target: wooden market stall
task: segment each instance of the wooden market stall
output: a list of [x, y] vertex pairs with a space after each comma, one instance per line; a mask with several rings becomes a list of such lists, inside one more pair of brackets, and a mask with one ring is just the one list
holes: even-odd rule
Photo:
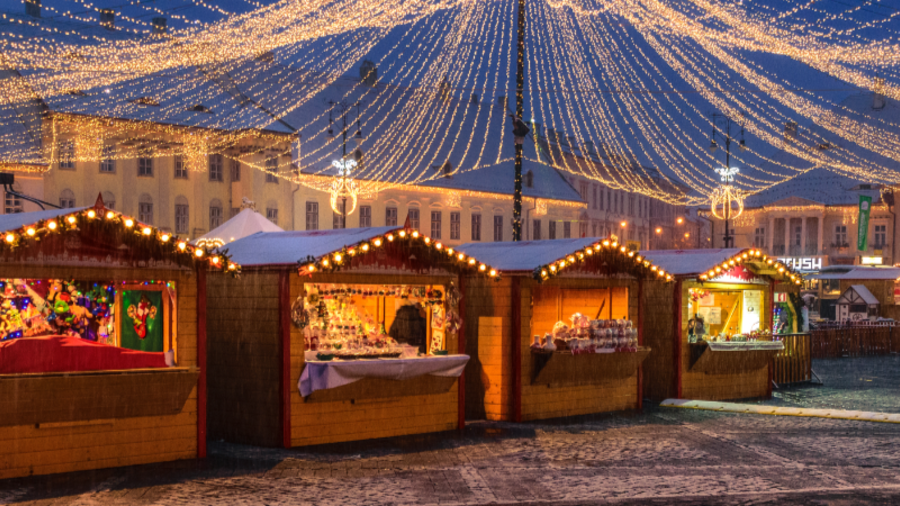
[[648, 329], [645, 341], [655, 351], [645, 364], [646, 376], [644, 395], [652, 399], [680, 398], [714, 400], [766, 397], [771, 395], [774, 356], [785, 348], [778, 335], [773, 337], [773, 297], [776, 292], [799, 292], [801, 277], [785, 265], [755, 249], [704, 249], [700, 250], [645, 251], [644, 256], [676, 277], [674, 284], [649, 286], [647, 303], [658, 312], [652, 330]]
[[[473, 357], [467, 368], [466, 418], [517, 421], [543, 419], [641, 408], [641, 364], [651, 351], [643, 345], [642, 326], [646, 319], [641, 296], [646, 277], [667, 281], [667, 274], [612, 239], [580, 238], [508, 243], [469, 243], [458, 248], [493, 265], [504, 277], [498, 282], [475, 279], [465, 279], [465, 314], [467, 353]], [[548, 337], [554, 346], [545, 346]]]
[[5, 478], [204, 457], [206, 452], [204, 299], [206, 271], [211, 265], [236, 272], [239, 268], [224, 256], [196, 249], [174, 236], [107, 209], [99, 199], [95, 207], [0, 215], [0, 414], [0, 479]]
[[462, 427], [460, 377], [468, 358], [464, 353], [464, 330], [461, 324], [458, 287], [460, 273], [467, 270], [487, 278], [498, 276], [496, 270], [414, 231], [395, 226], [321, 231], [260, 233], [227, 244], [235, 262], [242, 262], [243, 274], [236, 283], [210, 279], [210, 434], [213, 438], [258, 445], [290, 447], [363, 440], [450, 430]]

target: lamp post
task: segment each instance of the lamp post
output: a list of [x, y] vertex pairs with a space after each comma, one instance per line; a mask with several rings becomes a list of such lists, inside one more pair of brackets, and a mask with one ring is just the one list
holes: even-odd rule
[[520, 241], [522, 233], [522, 165], [524, 136], [529, 132], [522, 119], [524, 115], [524, 85], [525, 77], [524, 73], [525, 55], [525, 12], [526, 0], [518, 0], [517, 25], [517, 57], [516, 90], [516, 113], [513, 119], [515, 146], [514, 200], [513, 205], [513, 241]]
[[[731, 132], [732, 123], [736, 123], [729, 117], [719, 113], [714, 113], [711, 115], [713, 125], [711, 137], [710, 151], [714, 153], [718, 148], [716, 141], [717, 130], [720, 136], [724, 137], [726, 152], [726, 163], [724, 169], [714, 169], [721, 177], [721, 181], [725, 183], [730, 183], [734, 181], [734, 176], [738, 173], [738, 169], [730, 166], [730, 147], [732, 139]], [[723, 200], [723, 214], [725, 225], [725, 233], [723, 238], [725, 249], [732, 246], [733, 239], [729, 225], [729, 221], [731, 218], [731, 199], [725, 197], [738, 194], [730, 185], [725, 185], [720, 190], [719, 199]], [[741, 138], [739, 142], [740, 151], [746, 150], [746, 144], [744, 138], [744, 133], [743, 122], [740, 122], [740, 128]], [[724, 122], [724, 128], [718, 131], [718, 124], [720, 120]], [[713, 211], [715, 215], [716, 197], [713, 200]]]

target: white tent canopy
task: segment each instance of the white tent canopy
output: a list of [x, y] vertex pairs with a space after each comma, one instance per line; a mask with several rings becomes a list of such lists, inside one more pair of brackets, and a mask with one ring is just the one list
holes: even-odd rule
[[259, 232], [283, 232], [283, 229], [276, 225], [256, 211], [248, 207], [242, 210], [236, 215], [218, 227], [192, 242], [197, 245], [203, 245], [211, 247], [217, 247]]

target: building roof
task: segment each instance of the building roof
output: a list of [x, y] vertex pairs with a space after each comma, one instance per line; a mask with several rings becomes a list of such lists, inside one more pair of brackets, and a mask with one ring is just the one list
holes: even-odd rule
[[284, 230], [254, 210], [249, 208], [245, 208], [236, 215], [208, 233], [191, 242], [198, 244], [216, 245], [226, 244], [259, 232], [283, 232]]
[[460, 246], [455, 249], [492, 266], [502, 272], [521, 271], [530, 271], [577, 252], [597, 242], [597, 238], [576, 238], [572, 239], [560, 239], [535, 241], [468, 243]]
[[656, 250], [640, 252], [646, 259], [673, 275], [680, 276], [698, 275], [708, 271], [726, 261], [745, 250], [740, 248], [729, 248], [727, 249], [705, 249], [683, 250]]
[[849, 271], [843, 272], [822, 272], [818, 274], [808, 276], [808, 279], [833, 280], [895, 280], [900, 278], [900, 268], [890, 267], [852, 267]]
[[745, 201], [745, 208], [751, 208], [775, 205], [797, 205], [796, 203], [782, 204], [781, 201], [800, 198], [805, 201], [800, 205], [858, 205], [860, 195], [871, 196], [876, 203], [880, 198], [880, 192], [877, 185], [873, 185], [871, 190], [855, 189], [868, 183], [839, 174], [823, 168], [816, 168], [787, 181], [776, 185], [763, 192], [748, 197]]
[[222, 249], [227, 250], [233, 261], [245, 267], [271, 265], [296, 265], [299, 261], [311, 256], [317, 259], [348, 246], [401, 230], [403, 227], [371, 227], [330, 230], [273, 232], [261, 232], [248, 236], [225, 245]]

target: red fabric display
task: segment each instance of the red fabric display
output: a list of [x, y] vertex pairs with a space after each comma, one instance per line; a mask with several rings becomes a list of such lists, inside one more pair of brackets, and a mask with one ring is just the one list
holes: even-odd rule
[[146, 368], [166, 368], [164, 353], [134, 351], [70, 336], [45, 336], [21, 338], [0, 342], [0, 374], [91, 371], [100, 370], [120, 370]]

